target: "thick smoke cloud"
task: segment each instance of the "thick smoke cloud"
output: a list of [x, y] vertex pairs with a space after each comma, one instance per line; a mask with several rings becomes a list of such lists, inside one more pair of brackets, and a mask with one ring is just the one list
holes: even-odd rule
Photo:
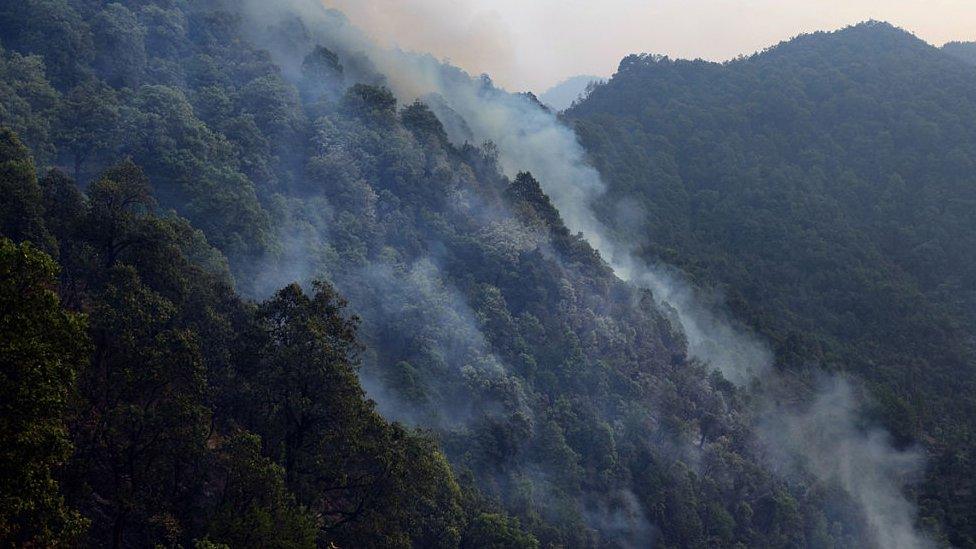
[[[684, 282], [680, 273], [664, 265], [647, 265], [626, 244], [620, 243], [594, 213], [594, 206], [606, 189], [598, 173], [589, 165], [573, 131], [528, 96], [512, 95], [496, 88], [486, 78], [474, 78], [429, 56], [376, 47], [337, 12], [329, 12], [311, 0], [269, 3], [250, 0], [257, 30], [268, 23], [276, 11], [302, 13], [319, 41], [349, 56], [364, 52], [387, 85], [405, 102], [426, 97], [437, 110], [458, 115], [466, 124], [448, 124], [448, 129], [464, 126], [464, 132], [453, 131], [452, 139], [494, 143], [503, 168], [511, 176], [524, 169], [532, 172], [558, 208], [570, 230], [582, 233], [622, 279], [651, 290], [664, 309], [669, 311], [687, 337], [690, 355], [714, 368], [739, 386], [755, 382], [766, 388], [765, 394], [776, 394], [785, 384], [772, 369], [773, 355], [761, 341], [736, 324]], [[865, 536], [875, 547], [929, 547], [928, 538], [913, 528], [915, 509], [900, 491], [904, 480], [917, 472], [922, 462], [917, 452], [898, 452], [881, 432], [858, 429], [860, 414], [849, 383], [833, 380], [815, 392], [808, 406], [798, 409], [767, 404], [771, 419], [761, 423], [760, 435], [770, 450], [772, 466], [796, 467], [824, 483], [846, 493], [863, 514]], [[598, 509], [593, 512], [596, 522], [616, 521], [614, 512]]]

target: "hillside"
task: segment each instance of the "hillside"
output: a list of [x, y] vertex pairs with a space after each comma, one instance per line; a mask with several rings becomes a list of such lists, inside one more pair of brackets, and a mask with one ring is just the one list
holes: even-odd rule
[[971, 64], [976, 65], [976, 42], [951, 42], [944, 45], [942, 49], [944, 52], [959, 59]]
[[[690, 354], [673, 312], [647, 291], [620, 281], [585, 239], [572, 231], [543, 188], [556, 184], [521, 171], [518, 140], [474, 145], [449, 139], [489, 125], [474, 118], [485, 104], [506, 115], [498, 136], [520, 138], [527, 123], [541, 126], [547, 147], [569, 133], [538, 105], [433, 60], [373, 50], [340, 15], [307, 2], [28, 0], [0, 3], [0, 166], [0, 261], [4, 315], [0, 426], [0, 541], [3, 545], [312, 547], [609, 547], [863, 546], [893, 538], [883, 526], [910, 533], [914, 516], [900, 495], [904, 466], [872, 470], [896, 505], [880, 512], [845, 483], [775, 462], [756, 425], [763, 397], [729, 382]], [[403, 69], [422, 67], [456, 95], [417, 102], [404, 91]], [[912, 460], [852, 428], [844, 434], [883, 459]], [[782, 463], [802, 458], [784, 446], [798, 441], [785, 436]], [[923, 526], [938, 537], [938, 522]]]
[[869, 22], [836, 32], [801, 36], [753, 56], [722, 64], [644, 55], [624, 58], [616, 75], [565, 114], [609, 188], [600, 205], [602, 219], [621, 237], [639, 246], [644, 259], [679, 266], [696, 284], [722, 294], [735, 314], [774, 344], [778, 369], [803, 380], [818, 366], [851, 373], [868, 382], [876, 399], [876, 412], [902, 446], [923, 445], [929, 454], [926, 478], [918, 499], [924, 521], [944, 521], [950, 542], [958, 546], [976, 545], [976, 491], [971, 473], [976, 456], [976, 273], [976, 72], [956, 58], [963, 48], [938, 49], [888, 24]]

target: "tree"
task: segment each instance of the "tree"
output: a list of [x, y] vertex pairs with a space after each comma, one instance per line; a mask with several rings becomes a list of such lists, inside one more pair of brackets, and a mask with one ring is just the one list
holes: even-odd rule
[[89, 23], [74, 10], [66, 0], [25, 0], [0, 2], [0, 32], [5, 46], [20, 52], [43, 56], [48, 73], [55, 85], [69, 87], [82, 79], [90, 70], [86, 64], [93, 59], [94, 53]]
[[88, 81], [70, 90], [60, 103], [57, 112], [57, 118], [59, 126], [56, 141], [59, 146], [70, 153], [73, 166], [73, 177], [81, 182], [84, 165], [94, 156], [114, 150], [118, 145], [119, 138], [120, 108], [116, 93], [110, 88], [96, 81]]
[[86, 398], [79, 412], [80, 421], [74, 426], [79, 446], [72, 465], [76, 482], [83, 479], [81, 490], [86, 507], [102, 518], [92, 530], [92, 542], [101, 546], [152, 545], [154, 541], [172, 544], [180, 540], [195, 518], [190, 509], [182, 503], [199, 489], [201, 465], [206, 455], [206, 441], [211, 425], [211, 413], [206, 404], [206, 374], [198, 340], [193, 330], [180, 322], [178, 307], [158, 292], [147, 286], [133, 266], [116, 262], [102, 275], [105, 279], [90, 298], [95, 302], [90, 317], [94, 351], [90, 369], [80, 383]]
[[0, 44], [0, 125], [18, 133], [33, 150], [37, 154], [46, 159], [53, 155], [52, 134], [53, 114], [58, 103], [59, 95], [45, 77], [45, 66], [43, 58], [34, 55], [24, 56], [16, 52], [6, 51]]
[[3, 199], [0, 203], [0, 236], [5, 236], [16, 241], [29, 240], [53, 252], [54, 244], [44, 224], [41, 197], [41, 190], [38, 185], [34, 163], [28, 151], [12, 131], [0, 127], [0, 195]]
[[428, 440], [382, 420], [364, 396], [356, 371], [359, 346], [355, 338], [357, 321], [343, 317], [344, 303], [326, 283], [315, 283], [313, 295], [306, 295], [298, 285], [288, 286], [260, 307], [255, 356], [259, 358], [246, 372], [251, 393], [249, 410], [256, 432], [261, 433], [266, 452], [284, 466], [287, 484], [301, 504], [321, 519], [320, 540], [335, 541], [340, 545], [452, 547], [458, 544], [463, 516], [460, 506], [460, 490], [443, 455]]
[[112, 86], [118, 88], [126, 87], [136, 88], [140, 82], [146, 69], [147, 57], [145, 44], [146, 31], [136, 16], [128, 9], [120, 3], [110, 3], [93, 18], [92, 29], [95, 52], [94, 66], [100, 75]]
[[153, 3], [143, 6], [139, 12], [139, 18], [146, 32], [145, 47], [148, 54], [152, 57], [175, 59], [186, 47], [186, 38], [188, 21], [184, 13], [175, 7], [169, 9]]
[[408, 129], [414, 132], [418, 139], [422, 140], [433, 139], [438, 144], [443, 144], [448, 142], [447, 134], [441, 122], [426, 104], [416, 100], [414, 103], [405, 108], [401, 114], [401, 118], [404, 126]]
[[66, 505], [55, 475], [73, 450], [65, 419], [75, 387], [76, 376], [85, 366], [90, 345], [86, 334], [84, 317], [63, 310], [55, 290], [58, 266], [51, 258], [29, 243], [17, 245], [5, 238], [0, 238], [0, 544], [7, 546], [51, 546], [75, 543], [86, 527], [86, 521]]
[[363, 84], [356, 84], [349, 89], [343, 99], [343, 106], [348, 112], [373, 122], [388, 126], [396, 120], [396, 112], [397, 102], [396, 98], [390, 90], [384, 87], [380, 87]]
[[[261, 307], [258, 359], [249, 373], [253, 378], [251, 385], [257, 405], [254, 410], [266, 446], [278, 462], [284, 464], [289, 484], [302, 501], [318, 512], [328, 514], [332, 499], [329, 491], [350, 492], [353, 512], [369, 497], [369, 477], [349, 483], [323, 475], [319, 452], [331, 447], [329, 461], [342, 460], [371, 438], [368, 431], [362, 433], [362, 440], [346, 439], [351, 433], [333, 429], [338, 424], [352, 425], [354, 430], [377, 428], [371, 411], [362, 400], [363, 393], [356, 376], [355, 357], [358, 347], [355, 338], [356, 322], [341, 316], [345, 304], [328, 285], [319, 284], [313, 296], [307, 296], [296, 283], [285, 288]], [[318, 397], [329, 394], [327, 400]]]
[[141, 168], [134, 164], [130, 159], [105, 172], [92, 186], [89, 192], [89, 225], [90, 237], [93, 242], [98, 242], [106, 266], [112, 266], [122, 253], [133, 246], [146, 244], [151, 235], [144, 229], [151, 223], [146, 214], [151, 212], [155, 204], [147, 178]]
[[307, 79], [311, 80], [328, 79], [341, 77], [343, 70], [340, 60], [337, 54], [322, 45], [317, 45], [304, 59], [302, 65], [303, 76]]
[[302, 78], [301, 87], [307, 103], [313, 103], [323, 96], [333, 99], [339, 94], [342, 86], [344, 69], [337, 54], [322, 45], [317, 45], [304, 59], [302, 63]]
[[227, 140], [195, 117], [192, 107], [181, 90], [164, 86], [142, 86], [123, 111], [123, 130], [127, 138], [122, 152], [128, 154], [153, 177], [153, 192], [164, 205], [175, 208], [203, 229], [210, 240], [218, 245], [226, 255], [251, 257], [266, 248], [270, 221], [258, 200], [253, 183], [237, 170], [238, 166], [233, 156], [234, 149]]
[[475, 517], [468, 526], [463, 539], [462, 548], [467, 549], [535, 549], [539, 548], [539, 542], [535, 537], [521, 529], [517, 520], [502, 515], [483, 513]]
[[305, 509], [297, 505], [284, 483], [285, 469], [261, 453], [261, 438], [255, 435], [241, 432], [228, 437], [217, 449], [211, 489], [219, 494], [214, 500], [218, 502], [208, 522], [209, 537], [232, 547], [314, 548], [317, 530], [314, 516]]
[[252, 115], [258, 127], [274, 145], [278, 151], [288, 152], [288, 148], [304, 130], [305, 118], [300, 106], [299, 94], [295, 88], [279, 75], [269, 75], [252, 80], [242, 87], [240, 94], [240, 105], [242, 112]]

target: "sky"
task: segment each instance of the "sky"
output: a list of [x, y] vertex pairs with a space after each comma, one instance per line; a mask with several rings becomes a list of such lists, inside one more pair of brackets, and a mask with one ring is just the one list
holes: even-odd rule
[[953, 40], [976, 41], [976, 0], [322, 0], [325, 5], [341, 10], [357, 25], [384, 45], [433, 54], [475, 74], [486, 73], [510, 91], [532, 90], [540, 93], [568, 77], [581, 74], [610, 76], [624, 56], [633, 53], [659, 53], [674, 57], [725, 60], [757, 51], [804, 32], [832, 30], [870, 19], [889, 21], [938, 46]]

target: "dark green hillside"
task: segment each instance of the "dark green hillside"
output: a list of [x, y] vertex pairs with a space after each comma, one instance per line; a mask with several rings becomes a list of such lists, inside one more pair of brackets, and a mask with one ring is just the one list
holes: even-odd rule
[[[244, 301], [231, 290], [224, 258], [182, 218], [158, 213], [143, 171], [128, 161], [106, 171], [83, 194], [67, 176], [53, 170], [38, 181], [26, 149], [6, 130], [0, 137], [0, 163], [6, 190], [33, 195], [29, 210], [21, 210], [48, 238], [15, 245], [5, 235], [0, 241], [3, 310], [2, 371], [4, 398], [0, 436], [4, 440], [0, 536], [4, 544], [112, 546], [190, 545], [208, 540], [233, 546], [311, 547], [328, 544], [455, 546], [466, 535], [465, 524], [491, 516], [461, 490], [445, 459], [429, 438], [383, 421], [359, 386], [357, 327], [330, 286], [320, 283], [308, 293], [291, 285], [259, 305]], [[9, 229], [11, 216], [4, 214], [4, 234], [19, 240], [24, 237]]]
[[[899, 537], [970, 543], [971, 398], [972, 230], [973, 125], [962, 116], [976, 92], [970, 67], [898, 31], [879, 25], [801, 39], [755, 58], [724, 66], [629, 58], [618, 77], [571, 113], [613, 189], [603, 207], [609, 219], [623, 197], [648, 209], [646, 254], [675, 262], [731, 297], [734, 310], [777, 343], [781, 366], [805, 383], [813, 361], [855, 371], [870, 381], [881, 406], [837, 428], [868, 475], [856, 489], [802, 466], [804, 439], [770, 437], [760, 412], [779, 407], [754, 387], [738, 388], [688, 356], [686, 340], [652, 294], [619, 281], [581, 235], [574, 234], [532, 173], [502, 174], [502, 146], [448, 141], [480, 130], [471, 105], [510, 108], [546, 129], [554, 120], [531, 103], [432, 59], [407, 64], [407, 54], [383, 57], [316, 1], [160, 0], [0, 0], [0, 126], [0, 242], [3, 408], [0, 418], [0, 545], [146, 547], [646, 547], [863, 547]], [[896, 453], [869, 429], [884, 420], [904, 447], [921, 440], [934, 452], [927, 484], [917, 498], [925, 518], [915, 533], [912, 505], [901, 499], [913, 453]], [[469, 93], [463, 106], [437, 94], [401, 100], [384, 85], [418, 67]], [[774, 387], [788, 412], [806, 396], [785, 382]], [[828, 411], [848, 419], [850, 396]], [[866, 503], [863, 487], [891, 492]], [[526, 128], [506, 110], [513, 136]]]
[[[2, 263], [20, 287], [3, 286], [4, 323], [28, 316], [22, 332], [3, 332], [24, 357], [1, 364], [19, 403], [41, 398], [53, 403], [39, 411], [3, 411], [3, 460], [21, 465], [32, 483], [0, 483], [0, 544], [65, 542], [86, 546], [379, 547], [629, 547], [655, 540], [661, 547], [852, 547], [876, 538], [844, 491], [802, 475], [774, 475], [754, 431], [752, 397], [688, 358], [684, 340], [650, 295], [620, 282], [580, 236], [571, 234], [532, 174], [504, 177], [494, 145], [449, 144], [443, 124], [424, 103], [400, 103], [362, 53], [331, 48], [333, 27], [295, 16], [249, 22], [240, 2], [217, 0], [0, 0], [0, 123], [22, 136], [26, 148], [8, 131], [0, 141]], [[34, 387], [23, 365], [50, 372], [48, 384]], [[35, 293], [37, 303], [9, 297], [18, 291]]]
[[945, 53], [971, 64], [976, 65], [976, 42], [951, 42], [944, 45], [942, 49]]
[[[735, 313], [774, 343], [779, 368], [801, 377], [815, 364], [855, 373], [869, 382], [877, 399], [877, 413], [902, 445], [923, 444], [930, 454], [926, 481], [918, 499], [925, 520], [945, 523], [949, 539], [958, 546], [976, 546], [976, 492], [972, 472], [976, 462], [976, 175], [976, 72], [958, 59], [888, 24], [870, 22], [836, 32], [802, 36], [756, 55], [723, 64], [645, 56], [626, 57], [614, 78], [566, 113], [610, 189], [601, 205], [605, 220], [648, 259], [678, 265], [698, 284], [721, 292]], [[646, 215], [638, 222], [620, 223], [619, 207], [639, 207]]]

